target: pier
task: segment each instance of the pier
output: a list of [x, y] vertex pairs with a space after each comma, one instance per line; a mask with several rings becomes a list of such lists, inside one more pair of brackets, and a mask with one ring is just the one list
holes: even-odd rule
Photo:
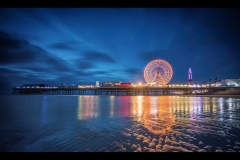
[[225, 91], [228, 90], [239, 90], [240, 92], [240, 87], [187, 87], [173, 87], [175, 88], [169, 87], [151, 87], [145, 86], [143, 87], [108, 87], [86, 88], [63, 88], [59, 87], [55, 88], [50, 87], [42, 88], [11, 88], [13, 89], [12, 94], [16, 95], [17, 94], [25, 94], [40, 95], [44, 94], [49, 95], [116, 95], [114, 96], [123, 95], [175, 95], [184, 95], [205, 94]]

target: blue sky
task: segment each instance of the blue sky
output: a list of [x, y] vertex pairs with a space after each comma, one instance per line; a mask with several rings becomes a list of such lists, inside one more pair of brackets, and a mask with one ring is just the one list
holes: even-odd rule
[[173, 71], [173, 76], [168, 84], [179, 83], [187, 83], [188, 79], [188, 69], [192, 67], [193, 75], [193, 83], [201, 84], [210, 79], [239, 79], [240, 77], [240, 10], [232, 8], [0, 8], [0, 66], [1, 76], [0, 93], [4, 94], [11, 93], [11, 88], [15, 86], [25, 84], [42, 83], [54, 86], [63, 84], [70, 85], [94, 84], [98, 81], [117, 81], [138, 83], [139, 82], [145, 83], [143, 72], [146, 65], [153, 60], [160, 59], [167, 61], [172, 67]]

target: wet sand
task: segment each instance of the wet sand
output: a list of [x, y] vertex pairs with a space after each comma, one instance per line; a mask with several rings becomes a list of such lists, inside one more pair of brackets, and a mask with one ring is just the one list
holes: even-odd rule
[[39, 95], [37, 96], [6, 96], [0, 97], [2, 104], [0, 115], [0, 151], [5, 152], [240, 152], [240, 96], [219, 95], [207, 96], [141, 96], [43, 96]]

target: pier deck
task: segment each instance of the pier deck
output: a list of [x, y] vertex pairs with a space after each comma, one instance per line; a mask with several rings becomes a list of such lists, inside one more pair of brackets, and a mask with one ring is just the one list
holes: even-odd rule
[[87, 88], [53, 88], [49, 87], [47, 88], [12, 88], [13, 90], [12, 94], [36, 94], [61, 95], [165, 95], [186, 94], [194, 94], [209, 93], [221, 91], [232, 90], [240, 90], [240, 87], [190, 87], [178, 87], [173, 88], [169, 87], [109, 87]]

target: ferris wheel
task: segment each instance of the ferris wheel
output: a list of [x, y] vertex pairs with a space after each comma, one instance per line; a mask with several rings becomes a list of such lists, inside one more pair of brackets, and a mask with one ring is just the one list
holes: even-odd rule
[[173, 73], [173, 71], [171, 65], [167, 62], [163, 60], [153, 60], [145, 67], [144, 72], [144, 77], [147, 83], [151, 85], [165, 85], [171, 80]]

